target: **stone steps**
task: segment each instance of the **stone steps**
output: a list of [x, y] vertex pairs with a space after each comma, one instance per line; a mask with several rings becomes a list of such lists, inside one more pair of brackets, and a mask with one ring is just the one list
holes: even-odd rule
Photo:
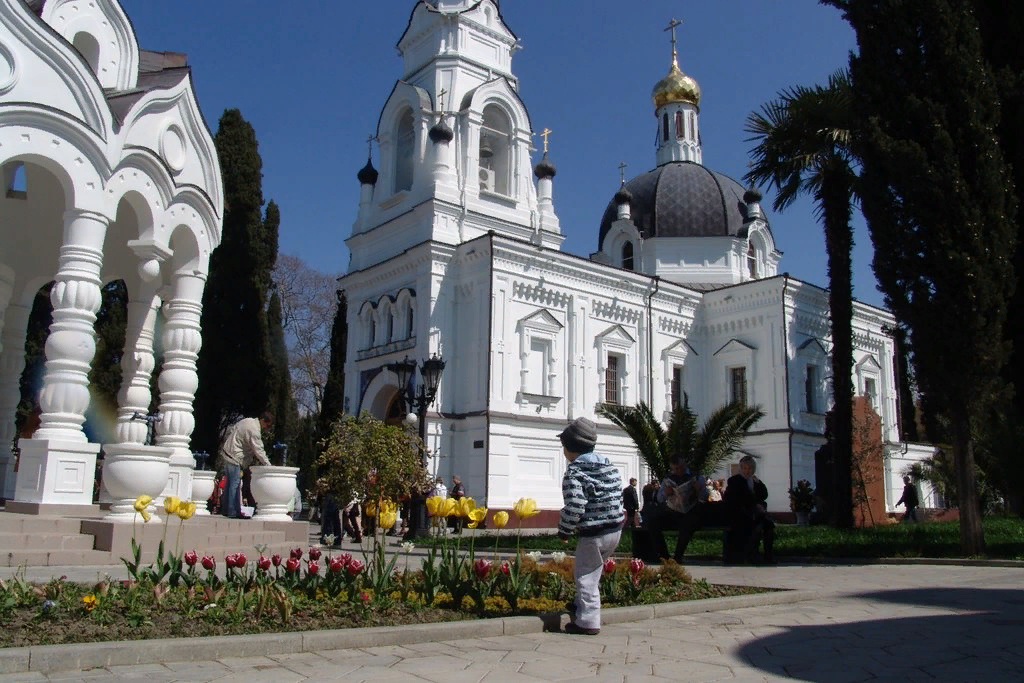
[[0, 532], [0, 552], [18, 549], [35, 551], [42, 550], [89, 550], [94, 548], [94, 540], [92, 536], [79, 533], [20, 533]]
[[[20, 550], [4, 552], [0, 557], [0, 567], [39, 566], [115, 566], [121, 564], [121, 556], [109, 551], [95, 550]], [[218, 565], [223, 565], [225, 556], [231, 553], [242, 552], [251, 564], [258, 558], [258, 554], [253, 547], [232, 546], [205, 549], [196, 548], [199, 555], [210, 554], [216, 558]], [[268, 545], [265, 553], [269, 557], [276, 553], [287, 558], [290, 549], [296, 545], [288, 542]], [[142, 555], [142, 562], [144, 566], [154, 561], [156, 549], [149, 550], [144, 547]]]

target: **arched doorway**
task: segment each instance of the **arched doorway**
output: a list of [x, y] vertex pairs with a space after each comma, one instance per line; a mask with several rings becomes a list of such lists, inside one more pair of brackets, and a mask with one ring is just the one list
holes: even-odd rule
[[389, 405], [384, 420], [386, 424], [396, 426], [403, 426], [405, 417], [404, 402], [399, 392], [396, 389]]

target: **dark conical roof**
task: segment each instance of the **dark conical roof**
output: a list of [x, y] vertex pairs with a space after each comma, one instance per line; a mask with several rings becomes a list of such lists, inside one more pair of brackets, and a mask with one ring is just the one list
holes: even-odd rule
[[744, 202], [748, 204], [760, 202], [762, 199], [762, 193], [756, 188], [752, 187], [747, 189], [743, 196]]
[[444, 142], [450, 142], [454, 137], [454, 133], [450, 127], [442, 120], [431, 128], [428, 134], [431, 141], [435, 143]]
[[614, 196], [613, 200], [616, 205], [620, 205], [633, 202], [633, 195], [624, 184]]
[[377, 181], [379, 174], [372, 164], [372, 159], [368, 158], [367, 164], [358, 172], [357, 177], [361, 185], [375, 185]]
[[534, 173], [538, 179], [549, 178], [555, 177], [556, 173], [556, 168], [549, 160], [546, 152], [540, 162], [535, 166]]

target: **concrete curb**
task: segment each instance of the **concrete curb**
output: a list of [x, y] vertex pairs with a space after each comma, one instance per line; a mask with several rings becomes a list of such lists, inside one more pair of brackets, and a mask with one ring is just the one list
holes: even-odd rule
[[[89, 643], [0, 649], [0, 674], [35, 672], [42, 674], [117, 666], [189, 661], [208, 661], [223, 658], [266, 656], [330, 650], [412, 644], [427, 642], [538, 633], [548, 630], [557, 630], [568, 620], [564, 612], [542, 615], [456, 621], [389, 627], [358, 628], [320, 631]], [[826, 594], [820, 591], [779, 591], [765, 593], [650, 605], [602, 609], [602, 622], [609, 625], [666, 617], [813, 600]]]
[[[844, 558], [797, 556], [780, 556], [776, 558], [779, 566], [800, 565], [822, 566], [827, 565], [919, 565], [985, 567], [1024, 568], [1024, 560], [952, 558], [902, 557], [863, 558]], [[684, 557], [684, 566], [723, 566], [720, 557]], [[624, 559], [629, 557], [623, 554]]]

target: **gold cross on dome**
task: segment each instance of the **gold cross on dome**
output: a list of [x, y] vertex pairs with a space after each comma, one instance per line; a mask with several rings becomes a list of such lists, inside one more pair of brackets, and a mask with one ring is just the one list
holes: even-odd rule
[[544, 141], [543, 144], [543, 150], [544, 154], [548, 154], [549, 140], [549, 136], [554, 132], [550, 129], [546, 127], [540, 134]]
[[677, 47], [676, 28], [684, 23], [683, 22], [674, 18], [669, 23], [668, 27], [665, 28], [664, 31], [671, 31], [671, 37], [673, 61], [677, 58]]
[[443, 87], [438, 93], [439, 105], [440, 113], [444, 113], [444, 98], [448, 91]]
[[619, 164], [618, 168], [620, 171], [620, 182], [623, 186], [625, 182], [625, 169], [629, 166], [624, 161]]

